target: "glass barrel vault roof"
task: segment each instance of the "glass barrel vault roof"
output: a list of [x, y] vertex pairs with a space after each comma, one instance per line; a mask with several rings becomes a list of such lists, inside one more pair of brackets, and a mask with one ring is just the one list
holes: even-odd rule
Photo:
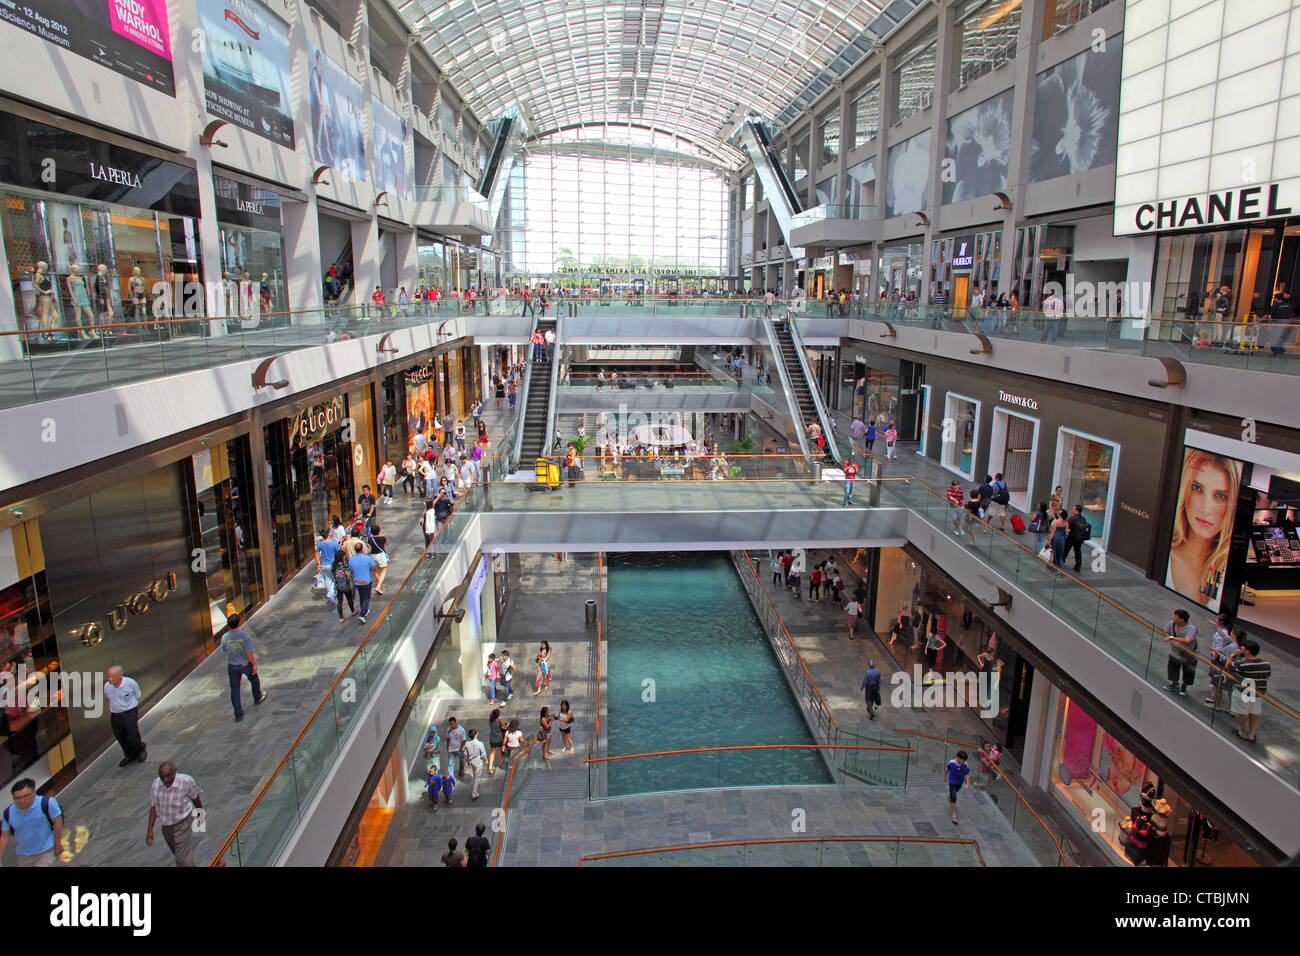
[[667, 130], [741, 162], [741, 153], [722, 144], [750, 111], [784, 127], [910, 13], [920, 0], [828, 0], [822, 3], [797, 0], [642, 0], [622, 3], [587, 0], [403, 0], [397, 7], [453, 85], [480, 116], [491, 117], [517, 106], [535, 134], [591, 123], [625, 123]]

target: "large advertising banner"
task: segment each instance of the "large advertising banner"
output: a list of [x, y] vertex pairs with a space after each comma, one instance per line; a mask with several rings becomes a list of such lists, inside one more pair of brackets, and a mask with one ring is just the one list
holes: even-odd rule
[[8, 0], [0, 0], [0, 20], [118, 73], [171, 95], [175, 93], [166, 0], [29, 0], [21, 4]]
[[948, 120], [944, 159], [951, 160], [952, 176], [944, 175], [943, 189], [943, 203], [957, 202], [1006, 189], [1011, 141], [1011, 123], [1014, 89], [1009, 89], [960, 113]]
[[1171, 539], [1171, 549], [1165, 585], [1214, 613], [1219, 612], [1238, 498], [1242, 485], [1243, 463], [1237, 460], [1192, 447], [1186, 447]]
[[1123, 39], [1118, 35], [1107, 39], [1103, 50], [1091, 48], [1037, 75], [1037, 96], [1033, 120], [1030, 182], [1040, 182], [1109, 165], [1115, 162], [1119, 121], [1119, 100]]
[[362, 88], [345, 70], [312, 44], [307, 43], [310, 68], [309, 94], [312, 128], [313, 155], [317, 162], [353, 179], [366, 181]]
[[886, 205], [890, 217], [922, 210], [928, 206], [928, 192], [931, 131], [927, 130], [889, 149], [887, 156], [888, 174]]
[[375, 157], [374, 155], [376, 188], [406, 198], [409, 193], [410, 177], [407, 171], [406, 150], [407, 123], [403, 118], [389, 108], [378, 98], [372, 95], [371, 99], [374, 134]]
[[197, 0], [197, 16], [203, 39], [203, 68], [206, 108], [210, 115], [224, 119], [273, 142], [294, 148], [294, 133], [290, 100], [290, 58], [288, 44], [288, 27], [256, 0]]

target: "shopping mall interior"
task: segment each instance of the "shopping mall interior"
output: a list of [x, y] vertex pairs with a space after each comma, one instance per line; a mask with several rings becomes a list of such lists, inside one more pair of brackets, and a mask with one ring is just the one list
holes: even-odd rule
[[65, 867], [830, 866], [1166, 869], [1279, 867], [1300, 853], [1300, 358], [1293, 296], [1300, 266], [1300, 0], [824, 0], [451, 1], [415, 0], [141, 0], [47, 0], [4, 13], [0, 111], [0, 434], [0, 769], [22, 826], [3, 820], [2, 862]]

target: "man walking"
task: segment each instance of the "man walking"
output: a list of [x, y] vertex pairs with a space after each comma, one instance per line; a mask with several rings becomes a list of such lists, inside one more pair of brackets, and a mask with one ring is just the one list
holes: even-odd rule
[[503, 703], [508, 702], [513, 696], [511, 685], [514, 675], [514, 669], [513, 662], [510, 657], [510, 652], [506, 650], [502, 652], [498, 667], [499, 676], [504, 686], [504, 694]]
[[881, 687], [882, 675], [875, 662], [871, 660], [865, 674], [860, 688], [864, 693], [866, 705], [871, 720], [876, 719], [876, 708], [881, 706]]
[[487, 754], [485, 745], [477, 738], [477, 730], [471, 729], [468, 733], [468, 738], [461, 751], [465, 765], [471, 775], [471, 800], [478, 800], [478, 790], [480, 778], [485, 770]]
[[149, 818], [146, 839], [146, 846], [153, 846], [155, 822], [161, 822], [164, 841], [175, 857], [178, 867], [193, 867], [192, 848], [193, 829], [192, 812], [196, 809], [202, 811], [201, 790], [190, 775], [178, 773], [173, 761], [164, 761], [159, 767], [158, 778], [151, 785]]
[[227, 619], [230, 629], [222, 638], [220, 649], [226, 653], [232, 705], [236, 722], [242, 721], [244, 714], [242, 706], [242, 676], [248, 676], [256, 706], [260, 705], [268, 696], [261, 690], [260, 678], [257, 672], [253, 641], [250, 634], [240, 628], [241, 616], [236, 614]]
[[776, 295], [769, 287], [764, 294], [763, 299], [765, 310], [766, 319], [771, 320], [773, 315], [773, 311], [776, 301]]
[[548, 328], [544, 334], [544, 344], [545, 346], [544, 353], [548, 360], [553, 359], [554, 353], [554, 347], [556, 340], [556, 335], [554, 329]]
[[991, 487], [993, 493], [987, 516], [991, 527], [991, 521], [995, 516], [1000, 520], [1000, 530], [1005, 530], [1006, 510], [1009, 503], [1009, 489], [1002, 473], [997, 473]]
[[464, 746], [467, 740], [467, 734], [464, 728], [460, 726], [455, 716], [450, 716], [448, 720], [448, 730], [447, 734], [448, 748], [448, 769], [455, 765], [455, 774], [458, 778], [464, 775], [465, 765]]
[[1067, 520], [1067, 535], [1065, 553], [1066, 557], [1073, 550], [1075, 561], [1073, 570], [1077, 573], [1081, 572], [1082, 559], [1081, 554], [1081, 545], [1091, 537], [1091, 527], [1082, 514], [1082, 509], [1081, 505], [1074, 505], [1070, 516]]
[[20, 867], [54, 867], [56, 846], [62, 848], [62, 812], [56, 798], [48, 796], [37, 797], [35, 781], [28, 777], [16, 782], [10, 790], [15, 802], [4, 810], [0, 823], [0, 861], [11, 839], [13, 839]]
[[843, 506], [850, 506], [852, 503], [852, 497], [855, 484], [859, 469], [854, 459], [851, 455], [844, 467], [844, 474], [845, 482]]
[[951, 818], [954, 825], [958, 823], [956, 804], [958, 792], [965, 787], [969, 788], [969, 776], [971, 769], [967, 763], [968, 755], [964, 750], [960, 750], [955, 753], [955, 758], [946, 764], [945, 773], [949, 791], [949, 800], [951, 807]]
[[1193, 653], [1197, 648], [1197, 627], [1190, 623], [1188, 611], [1181, 609], [1173, 611], [1173, 618], [1166, 624], [1167, 634], [1164, 640], [1172, 644], [1167, 663], [1168, 690], [1177, 692], [1186, 697], [1187, 689], [1194, 681], [1197, 660]]
[[104, 689], [110, 712], [110, 724], [116, 739], [123, 751], [124, 757], [119, 763], [119, 767], [124, 767], [134, 762], [144, 762], [147, 756], [147, 748], [141, 738], [138, 726], [138, 709], [141, 693], [138, 683], [124, 674], [120, 666], [114, 665], [107, 671]]
[[332, 569], [340, 547], [339, 543], [335, 541], [328, 531], [322, 531], [320, 540], [315, 547], [317, 574], [325, 580], [328, 601], [333, 602], [337, 599]]
[[373, 571], [377, 564], [374, 558], [363, 550], [358, 550], [347, 562], [352, 575], [358, 595], [359, 607], [359, 622], [365, 625], [370, 604]]

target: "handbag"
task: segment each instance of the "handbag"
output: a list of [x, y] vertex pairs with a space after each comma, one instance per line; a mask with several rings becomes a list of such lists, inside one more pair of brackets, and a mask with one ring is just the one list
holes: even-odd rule
[[1039, 551], [1037, 556], [1041, 559], [1046, 561], [1051, 562], [1053, 555], [1051, 547], [1045, 544], [1044, 547]]

